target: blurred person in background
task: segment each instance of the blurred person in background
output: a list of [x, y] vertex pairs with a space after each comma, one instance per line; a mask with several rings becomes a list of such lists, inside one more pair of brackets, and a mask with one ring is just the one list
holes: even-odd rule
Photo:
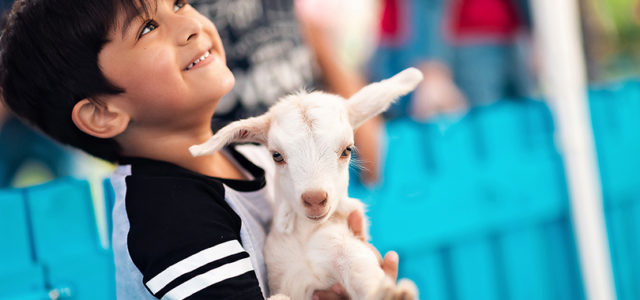
[[593, 83], [602, 82], [638, 75], [638, 64], [640, 64], [640, 22], [637, 17], [638, 11], [638, 0], [603, 1], [593, 0], [580, 0], [581, 21], [589, 80]]
[[[332, 19], [318, 16], [322, 13], [323, 1], [311, 0], [195, 0], [190, 3], [201, 13], [211, 19], [217, 27], [226, 51], [227, 64], [237, 80], [233, 90], [222, 99], [212, 121], [212, 127], [216, 130], [234, 120], [262, 114], [276, 101], [282, 96], [305, 89], [310, 90], [327, 90], [347, 98], [366, 84], [359, 73], [340, 60], [336, 49], [329, 36]], [[362, 126], [356, 133], [356, 142], [359, 158], [364, 168], [361, 174], [361, 181], [372, 184], [378, 180], [379, 143], [380, 119], [374, 119]]]
[[580, 23], [587, 75], [589, 82], [595, 82], [599, 80], [604, 73], [602, 67], [603, 63], [603, 59], [611, 54], [612, 46], [614, 43], [610, 32], [612, 24], [605, 19], [602, 12], [598, 7], [599, 5], [596, 0], [578, 0], [579, 6]]
[[469, 106], [488, 105], [501, 99], [522, 97], [531, 93], [534, 87], [529, 39], [530, 17], [526, 0], [384, 0], [380, 25], [380, 38], [378, 48], [370, 64], [369, 75], [371, 80], [378, 80], [409, 66], [419, 66], [425, 74], [425, 80], [412, 96], [403, 98], [386, 116], [393, 117], [408, 115], [420, 120], [428, 119], [438, 114], [463, 111]]

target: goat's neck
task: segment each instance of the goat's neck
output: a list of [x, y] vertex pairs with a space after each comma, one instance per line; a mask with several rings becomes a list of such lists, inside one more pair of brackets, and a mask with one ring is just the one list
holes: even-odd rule
[[335, 211], [328, 219], [321, 223], [314, 221], [310, 220], [303, 216], [297, 216], [295, 224], [295, 229], [293, 233], [299, 241], [305, 241], [315, 233], [316, 231], [329, 224], [344, 224], [346, 229], [348, 228], [347, 215]]
[[[327, 224], [344, 224], [345, 228], [348, 228], [348, 217], [350, 213], [357, 209], [361, 209], [361, 206], [354, 205], [352, 199], [345, 195], [338, 203], [338, 205], [330, 217], [322, 223], [310, 220], [306, 216], [297, 214], [291, 210], [290, 213], [293, 215], [288, 215], [276, 213], [274, 215], [274, 225], [288, 218], [291, 218], [292, 231], [288, 233], [280, 232], [283, 234], [291, 234], [297, 239], [302, 241], [305, 240], [321, 227]], [[285, 210], [289, 209], [288, 204], [282, 199], [276, 202], [276, 211], [277, 211], [284, 207]]]

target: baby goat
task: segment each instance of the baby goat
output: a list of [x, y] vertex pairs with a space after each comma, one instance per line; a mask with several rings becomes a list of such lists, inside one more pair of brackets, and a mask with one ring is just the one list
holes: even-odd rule
[[265, 145], [271, 153], [276, 164], [274, 180], [274, 217], [271, 230], [266, 240], [264, 252], [271, 292], [278, 295], [271, 298], [286, 299], [311, 299], [314, 290], [326, 289], [339, 282], [353, 299], [414, 299], [418, 296], [415, 286], [410, 280], [402, 280], [396, 285], [382, 270], [375, 254], [370, 247], [353, 235], [348, 226], [347, 217], [354, 210], [364, 211], [363, 205], [359, 200], [348, 197], [348, 168], [354, 141], [354, 129], [370, 118], [382, 113], [395, 99], [412, 91], [422, 79], [422, 74], [417, 69], [409, 68], [389, 79], [368, 85], [347, 100], [335, 95], [319, 92], [301, 93], [284, 97], [262, 116], [236, 121], [221, 129], [207, 142], [189, 148], [194, 156], [210, 154], [233, 142], [256, 142]]

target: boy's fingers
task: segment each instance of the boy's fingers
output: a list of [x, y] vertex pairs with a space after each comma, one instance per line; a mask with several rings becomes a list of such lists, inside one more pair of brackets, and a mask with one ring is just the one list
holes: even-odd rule
[[398, 254], [394, 251], [389, 251], [385, 256], [381, 266], [384, 272], [389, 276], [395, 281], [397, 280], [398, 272], [398, 267], [399, 259]]
[[363, 229], [363, 216], [361, 212], [357, 210], [356, 210], [352, 212], [351, 212], [348, 217], [348, 223], [351, 230], [355, 236], [364, 241], [365, 241], [365, 239]]
[[348, 299], [349, 298], [345, 289], [344, 288], [341, 284], [334, 284], [331, 289], [331, 290], [344, 299]]
[[330, 288], [332, 289], [315, 291], [313, 295], [313, 300], [348, 300], [350, 299], [347, 294], [343, 287], [339, 284], [335, 284]]
[[340, 296], [329, 290], [323, 290], [319, 291], [315, 291], [313, 295], [313, 300], [339, 300], [341, 299]]

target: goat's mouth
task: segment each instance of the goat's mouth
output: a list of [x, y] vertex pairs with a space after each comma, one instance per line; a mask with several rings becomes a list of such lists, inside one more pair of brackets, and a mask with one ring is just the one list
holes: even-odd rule
[[328, 215], [329, 211], [328, 209], [326, 212], [321, 215], [315, 216], [307, 215], [307, 218], [313, 221], [317, 221], [321, 220]]

